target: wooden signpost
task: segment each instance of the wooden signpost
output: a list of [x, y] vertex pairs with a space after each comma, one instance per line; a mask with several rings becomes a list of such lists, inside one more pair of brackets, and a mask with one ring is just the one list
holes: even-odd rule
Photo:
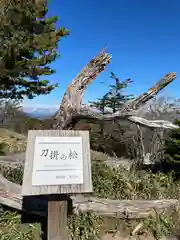
[[43, 196], [47, 197], [48, 203], [48, 240], [68, 240], [67, 215], [67, 202], [71, 195], [81, 193], [90, 193], [94, 190], [92, 188], [91, 167], [89, 137], [89, 131], [57, 130], [31, 130], [28, 134], [28, 139], [24, 172], [23, 180], [22, 193], [23, 196]]

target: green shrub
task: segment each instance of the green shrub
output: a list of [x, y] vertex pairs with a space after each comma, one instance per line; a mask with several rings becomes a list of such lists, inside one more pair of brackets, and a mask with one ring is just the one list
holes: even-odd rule
[[69, 235], [70, 239], [75, 240], [99, 240], [100, 238], [100, 227], [102, 223], [102, 219], [94, 214], [92, 213], [88, 213], [88, 212], [86, 213], [79, 213], [79, 215], [74, 215], [70, 217], [69, 222]]
[[174, 182], [173, 176], [171, 173], [167, 175], [159, 172], [159, 173], [154, 174], [151, 172], [142, 171], [138, 171], [133, 167], [129, 170], [123, 168], [119, 168], [113, 169], [109, 167], [104, 164], [93, 164], [92, 171], [93, 175], [93, 179], [94, 195], [100, 197], [104, 198], [117, 199], [154, 199], [173, 198], [173, 196], [177, 198], [180, 190], [180, 186], [179, 182]]
[[24, 167], [20, 166], [16, 168], [13, 168], [0, 166], [0, 169], [4, 177], [8, 179], [10, 181], [21, 185], [22, 184], [23, 176], [23, 168]]
[[[175, 163], [179, 163], [180, 165], [180, 128], [172, 131], [171, 131], [168, 137], [165, 141], [165, 156], [167, 161], [170, 162]], [[180, 120], [176, 120], [175, 123], [177, 125], [180, 127]]]
[[3, 209], [0, 209], [0, 216], [1, 214], [0, 223], [0, 239], [5, 240], [40, 240], [41, 231], [40, 230], [40, 225], [38, 224], [21, 224], [21, 217], [15, 212], [4, 212]]
[[5, 143], [0, 143], [0, 154], [1, 156], [6, 154], [6, 147], [7, 147]]

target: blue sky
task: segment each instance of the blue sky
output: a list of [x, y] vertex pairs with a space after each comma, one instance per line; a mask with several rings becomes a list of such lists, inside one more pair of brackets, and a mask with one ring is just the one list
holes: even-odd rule
[[[178, 76], [180, 76], [180, 0], [88, 0], [51, 0], [49, 6], [49, 11], [48, 15], [53, 16], [55, 15], [59, 17], [58, 26], [63, 26], [71, 30], [71, 34], [60, 42], [59, 49], [61, 56], [51, 65], [57, 73], [47, 78], [53, 82], [58, 82], [60, 86], [49, 95], [38, 97], [32, 100], [25, 101], [25, 105], [47, 105], [51, 106], [59, 104], [67, 86], [83, 67], [108, 44], [108, 52], [112, 54], [112, 60], [106, 71], [101, 74], [86, 91], [84, 98], [85, 103], [101, 96], [107, 90], [105, 86], [113, 82], [109, 77], [112, 70], [120, 79], [133, 78], [134, 82], [128, 92], [137, 95], [143, 92], [165, 74], [172, 71], [176, 71]], [[180, 97], [180, 78], [178, 78], [163, 92], [167, 95]], [[106, 85], [100, 83], [104, 81]]]

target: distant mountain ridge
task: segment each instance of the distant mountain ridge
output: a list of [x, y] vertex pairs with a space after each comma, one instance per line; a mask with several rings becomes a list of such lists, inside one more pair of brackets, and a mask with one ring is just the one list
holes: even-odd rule
[[32, 108], [34, 107], [24, 107], [23, 109], [25, 113], [29, 115], [31, 117], [39, 118], [41, 119], [48, 118], [54, 115], [56, 112], [58, 108], [56, 107], [39, 107], [41, 108], [36, 107]]

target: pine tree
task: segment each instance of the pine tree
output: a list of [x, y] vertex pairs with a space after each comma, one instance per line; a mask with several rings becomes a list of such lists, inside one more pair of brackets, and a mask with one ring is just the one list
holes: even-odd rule
[[112, 71], [111, 74], [110, 79], [111, 77], [114, 81], [115, 79], [115, 84], [111, 85], [109, 85], [109, 89], [107, 93], [101, 98], [99, 98], [95, 101], [94, 102], [90, 102], [91, 106], [93, 106], [100, 110], [104, 115], [106, 111], [104, 110], [107, 108], [111, 110], [114, 114], [118, 109], [120, 109], [125, 102], [129, 100], [133, 99], [133, 95], [126, 95], [123, 93], [123, 89], [124, 90], [130, 86], [128, 85], [132, 83], [132, 80], [130, 79], [125, 80], [121, 82], [120, 81]]
[[110, 85], [109, 88], [110, 88], [107, 97], [106, 102], [106, 106], [112, 109], [113, 113], [114, 113], [119, 109], [121, 108], [124, 103], [133, 98], [133, 95], [125, 95], [122, 91], [129, 87], [129, 84], [133, 82], [132, 81], [130, 78], [121, 82], [120, 81], [112, 71], [111, 73], [111, 78], [115, 80], [115, 84], [114, 85]]
[[22, 1], [18, 1], [19, 3], [15, 5], [10, 5], [6, 12], [2, 13], [0, 17], [0, 92], [0, 98], [22, 99], [26, 96], [30, 99], [38, 95], [50, 93], [58, 84], [50, 84], [48, 80], [41, 80], [41, 76], [50, 75], [56, 72], [49, 66], [58, 56], [58, 43], [61, 38], [67, 36], [70, 32], [63, 27], [56, 29], [55, 25], [58, 19], [57, 17], [46, 17], [48, 10], [46, 1], [32, 1], [24, 0]]
[[[180, 128], [177, 129], [172, 131], [168, 137], [165, 141], [165, 155], [166, 161], [173, 163], [180, 163]], [[180, 127], [180, 120], [176, 120], [175, 123], [177, 125]]]

